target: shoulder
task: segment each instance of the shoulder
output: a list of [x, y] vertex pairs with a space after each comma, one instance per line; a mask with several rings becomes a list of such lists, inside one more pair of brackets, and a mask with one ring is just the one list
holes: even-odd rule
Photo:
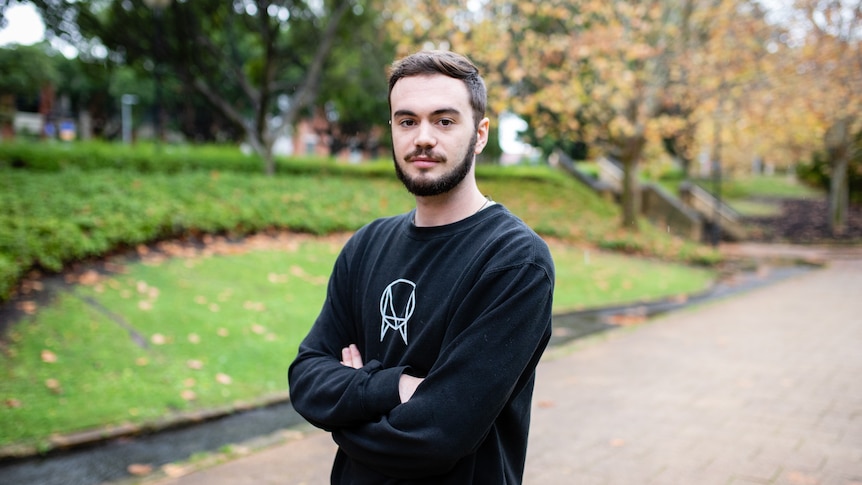
[[521, 265], [533, 265], [544, 271], [553, 281], [554, 269], [554, 263], [547, 243], [531, 228], [522, 220], [500, 204], [491, 208], [496, 209], [492, 217], [487, 221], [489, 234], [486, 239], [487, 249], [493, 256], [494, 266], [499, 267], [509, 267]]
[[410, 223], [411, 212], [388, 217], [379, 218], [370, 222], [359, 229], [349, 238], [344, 248], [345, 251], [353, 251], [392, 237], [405, 230]]

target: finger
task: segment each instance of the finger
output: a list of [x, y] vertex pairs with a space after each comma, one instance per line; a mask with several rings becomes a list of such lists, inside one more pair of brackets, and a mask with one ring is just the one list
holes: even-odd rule
[[363, 361], [361, 354], [358, 349], [358, 347], [354, 344], [350, 344], [349, 348], [351, 356], [351, 360], [353, 364], [353, 367], [358, 369], [364, 366]]
[[351, 352], [349, 348], [350, 347], [346, 347], [341, 350], [342, 358], [342, 359], [340, 363], [345, 366], [352, 367], [353, 367]]

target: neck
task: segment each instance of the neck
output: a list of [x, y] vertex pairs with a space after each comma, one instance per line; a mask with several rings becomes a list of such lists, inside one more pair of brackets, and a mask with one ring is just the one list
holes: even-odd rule
[[463, 183], [448, 193], [427, 197], [416, 197], [417, 208], [414, 222], [416, 226], [425, 227], [440, 226], [457, 222], [473, 215], [486, 206], [489, 201], [474, 184], [468, 185]]

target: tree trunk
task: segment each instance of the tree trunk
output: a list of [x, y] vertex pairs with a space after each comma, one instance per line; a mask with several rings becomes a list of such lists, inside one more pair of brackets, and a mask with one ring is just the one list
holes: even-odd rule
[[624, 143], [623, 149], [620, 153], [620, 160], [623, 164], [622, 207], [622, 227], [629, 230], [638, 231], [637, 219], [640, 212], [640, 189], [637, 174], [638, 164], [646, 141], [644, 137], [636, 136], [627, 139]]
[[848, 170], [851, 140], [850, 131], [851, 119], [845, 118], [838, 121], [828, 129], [825, 135], [825, 143], [831, 167], [829, 202], [829, 219], [832, 236], [839, 236], [843, 234], [846, 228], [849, 201]]
[[830, 216], [830, 225], [833, 236], [839, 236], [844, 234], [846, 227], [849, 202], [848, 177], [848, 158], [845, 151], [844, 156], [831, 161], [832, 167], [832, 171], [830, 183], [829, 206]]

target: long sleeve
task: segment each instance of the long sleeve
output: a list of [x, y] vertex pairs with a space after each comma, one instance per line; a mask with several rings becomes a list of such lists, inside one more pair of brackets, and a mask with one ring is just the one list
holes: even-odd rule
[[[438, 474], [450, 469], [463, 457], [475, 451], [497, 422], [496, 433], [520, 432], [506, 428], [501, 412], [508, 403], [516, 401], [518, 406], [529, 408], [533, 373], [538, 360], [550, 337], [550, 320], [553, 282], [544, 269], [532, 264], [524, 264], [486, 275], [459, 306], [450, 325], [450, 331], [458, 334], [440, 353], [440, 357], [410, 401], [396, 407], [385, 417], [356, 426], [334, 430], [333, 437], [347, 455], [358, 462], [391, 476], [409, 478]], [[528, 399], [512, 399], [529, 386]]]
[[343, 366], [340, 362], [341, 349], [353, 343], [358, 343], [363, 340], [354, 330], [352, 313], [349, 309], [350, 293], [348, 286], [348, 257], [351, 247], [346, 247], [337, 260], [329, 281], [326, 299], [322, 310], [310, 332], [300, 345], [297, 357], [289, 368], [288, 375], [292, 404], [295, 410], [313, 425], [328, 430], [346, 426], [353, 426], [379, 418], [400, 403], [398, 392], [398, 381], [405, 367], [383, 368], [379, 361], [370, 361], [360, 370]]
[[[535, 369], [550, 338], [555, 267], [545, 242], [499, 204], [453, 225], [418, 229], [407, 215], [375, 221], [356, 233], [341, 252], [331, 275], [326, 301], [289, 371], [292, 401], [296, 410], [311, 423], [331, 432], [339, 448], [332, 476], [333, 483], [494, 483], [518, 483], [523, 472]], [[424, 379], [408, 402], [401, 404], [397, 385], [403, 373]], [[340, 364], [341, 348], [356, 343], [366, 363], [358, 370]]]

